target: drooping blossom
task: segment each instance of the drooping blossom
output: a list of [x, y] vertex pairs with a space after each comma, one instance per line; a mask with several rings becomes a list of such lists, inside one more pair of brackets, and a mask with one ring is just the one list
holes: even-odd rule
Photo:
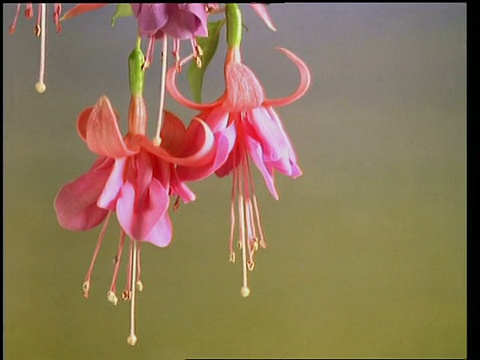
[[215, 155], [206, 166], [189, 169], [180, 165], [178, 172], [185, 179], [191, 178], [198, 179], [207, 176], [213, 169], [220, 178], [231, 173], [233, 178], [231, 207], [230, 261], [235, 262], [234, 241], [235, 229], [238, 225], [239, 245], [242, 251], [243, 278], [242, 295], [248, 297], [247, 270], [253, 270], [254, 266], [253, 256], [259, 245], [265, 247], [266, 245], [261, 225], [259, 209], [255, 192], [251, 168], [252, 161], [260, 171], [272, 196], [278, 200], [274, 179], [275, 171], [294, 178], [300, 176], [302, 172], [297, 162], [297, 158], [290, 141], [274, 108], [292, 103], [302, 97], [310, 86], [310, 75], [307, 65], [293, 53], [283, 48], [278, 49], [296, 64], [300, 72], [300, 85], [294, 93], [284, 98], [268, 99], [259, 81], [251, 69], [242, 63], [239, 41], [235, 41], [233, 46], [229, 46], [224, 69], [226, 89], [220, 98], [209, 104], [198, 104], [187, 99], [181, 94], [176, 85], [177, 68], [173, 67], [167, 73], [167, 88], [172, 97], [184, 106], [201, 111], [195, 118], [205, 121], [211, 128], [215, 136]]
[[[34, 28], [34, 34], [36, 37], [40, 37], [41, 44], [40, 53], [40, 60], [39, 79], [35, 86], [37, 92], [42, 93], [46, 90], [45, 79], [46, 57], [46, 38], [47, 30], [46, 19], [47, 3], [40, 3], [38, 6], [37, 19]], [[61, 32], [61, 26], [59, 20], [62, 9], [62, 4], [58, 3], [53, 3], [53, 20], [55, 24], [57, 33]], [[21, 6], [21, 4], [17, 4], [16, 14], [12, 23], [9, 28], [10, 34], [14, 34], [16, 28]], [[33, 18], [34, 12], [32, 3], [26, 3], [24, 14], [27, 19]]]
[[[171, 196], [179, 196], [185, 203], [194, 200], [195, 196], [176, 172], [177, 163], [183, 166], [199, 166], [209, 159], [209, 153], [213, 145], [213, 135], [203, 122], [195, 120], [199, 127], [187, 127], [172, 113], [165, 110], [165, 120], [161, 137], [165, 139], [160, 146], [155, 146], [146, 135], [147, 111], [143, 96], [140, 91], [132, 91], [129, 113], [128, 133], [122, 138], [118, 123], [119, 117], [106, 96], [102, 96], [95, 105], [84, 110], [77, 119], [77, 132], [92, 152], [99, 156], [89, 171], [75, 180], [62, 187], [55, 200], [55, 208], [59, 224], [67, 229], [77, 231], [89, 230], [103, 223], [92, 260], [83, 285], [83, 295], [88, 298], [92, 272], [111, 214], [115, 213], [120, 225], [120, 237], [113, 278], [107, 297], [115, 305], [118, 300], [116, 293], [116, 282], [126, 235], [130, 237], [130, 252], [126, 288], [122, 295], [123, 300], [132, 300], [132, 314], [134, 313], [135, 289], [141, 290], [143, 286], [140, 280], [140, 244], [146, 241], [163, 248], [170, 243], [172, 236], [172, 226], [168, 210]], [[133, 345], [136, 341], [133, 320], [128, 341]], [[191, 129], [195, 129], [194, 135]]]

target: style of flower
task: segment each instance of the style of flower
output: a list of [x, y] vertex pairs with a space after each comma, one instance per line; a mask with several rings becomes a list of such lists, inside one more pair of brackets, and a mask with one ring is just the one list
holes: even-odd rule
[[242, 63], [240, 49], [237, 45], [228, 49], [224, 70], [226, 86], [224, 94], [211, 104], [199, 104], [186, 99], [179, 91], [176, 85], [177, 68], [172, 67], [167, 74], [167, 89], [173, 98], [184, 106], [201, 111], [195, 118], [205, 121], [211, 128], [215, 136], [215, 155], [206, 166], [194, 168], [178, 167], [177, 171], [185, 179], [200, 179], [215, 171], [217, 176], [222, 177], [231, 173], [233, 177], [231, 207], [230, 260], [235, 262], [234, 242], [236, 222], [238, 221], [239, 231], [239, 245], [242, 251], [243, 283], [241, 294], [245, 297], [250, 293], [247, 282], [247, 269], [251, 271], [254, 267], [253, 256], [259, 245], [265, 247], [266, 245], [262, 229], [251, 169], [251, 160], [261, 173], [272, 196], [278, 199], [274, 181], [275, 170], [294, 179], [303, 173], [297, 163], [297, 158], [290, 141], [274, 108], [292, 103], [302, 97], [310, 86], [310, 75], [307, 65], [293, 53], [283, 48], [278, 49], [296, 64], [300, 72], [300, 84], [294, 93], [284, 98], [274, 99], [266, 98], [262, 87], [252, 70]]
[[[41, 42], [39, 79], [35, 86], [37, 92], [42, 93], [46, 90], [45, 79], [46, 45], [46, 3], [40, 3], [38, 6], [37, 20], [34, 29], [34, 34], [36, 37], [40, 37]], [[53, 20], [56, 26], [57, 33], [61, 32], [61, 26], [59, 20], [63, 6], [59, 3], [55, 3], [53, 6]], [[16, 27], [21, 7], [21, 4], [17, 4], [16, 14], [12, 23], [9, 28], [10, 34], [14, 34]], [[26, 3], [24, 14], [27, 19], [31, 19], [34, 15], [33, 7], [32, 3]]]
[[[103, 95], [95, 105], [84, 110], [77, 119], [77, 131], [90, 150], [99, 156], [89, 171], [74, 181], [65, 185], [59, 192], [55, 200], [55, 208], [59, 224], [69, 230], [82, 231], [91, 229], [104, 223], [97, 242], [92, 260], [83, 285], [83, 295], [88, 298], [93, 268], [106, 231], [110, 214], [115, 212], [121, 229], [118, 250], [115, 259], [115, 269], [110, 289], [107, 295], [109, 301], [116, 305], [118, 300], [116, 293], [116, 282], [126, 235], [130, 237], [130, 248], [127, 283], [122, 299], [131, 301], [132, 320], [134, 318], [135, 288], [141, 291], [143, 285], [140, 279], [140, 244], [146, 241], [163, 248], [170, 243], [172, 236], [172, 226], [168, 211], [170, 195], [180, 197], [185, 203], [194, 200], [195, 196], [176, 172], [176, 166], [200, 166], [210, 159], [214, 138], [207, 125], [199, 120], [192, 122], [199, 125], [186, 128], [182, 121], [166, 110], [161, 136], [163, 140], [161, 146], [156, 146], [146, 137], [147, 111], [141, 90], [143, 86], [143, 73], [140, 69], [144, 58], [139, 50], [131, 54], [131, 62], [138, 64], [135, 74], [131, 78], [132, 95], [130, 103], [128, 132], [123, 139], [118, 126], [118, 116], [107, 97]], [[133, 345], [136, 341], [133, 320], [128, 342]], [[134, 59], [139, 54], [139, 60]]]

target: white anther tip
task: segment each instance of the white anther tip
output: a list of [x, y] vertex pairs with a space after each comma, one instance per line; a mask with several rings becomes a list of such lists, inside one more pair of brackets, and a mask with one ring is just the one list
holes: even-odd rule
[[132, 346], [134, 346], [135, 345], [137, 341], [137, 337], [133, 334], [129, 335], [127, 339], [127, 343]]
[[46, 85], [42, 82], [38, 82], [35, 86], [36, 91], [41, 94], [41, 93], [45, 92], [46, 88]]
[[250, 293], [250, 289], [247, 287], [245, 286], [241, 288], [241, 296], [245, 298], [246, 297], [248, 297]]

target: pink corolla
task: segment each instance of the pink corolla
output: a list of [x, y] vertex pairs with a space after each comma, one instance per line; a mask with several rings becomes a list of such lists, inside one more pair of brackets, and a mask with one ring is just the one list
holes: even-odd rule
[[207, 177], [213, 169], [220, 178], [231, 173], [233, 177], [231, 211], [230, 260], [235, 261], [234, 240], [236, 223], [238, 220], [239, 232], [239, 245], [242, 250], [243, 268], [243, 278], [242, 296], [248, 296], [249, 290], [247, 283], [247, 270], [253, 270], [254, 265], [253, 256], [259, 245], [265, 247], [265, 242], [261, 226], [260, 215], [256, 198], [251, 169], [252, 160], [262, 174], [268, 189], [274, 198], [278, 199], [274, 178], [275, 171], [294, 178], [302, 174], [292, 145], [274, 108], [292, 103], [302, 97], [310, 86], [310, 73], [306, 64], [291, 52], [283, 48], [278, 49], [298, 66], [300, 73], [300, 84], [294, 93], [284, 98], [268, 99], [259, 81], [251, 69], [242, 63], [240, 49], [237, 45], [228, 49], [224, 70], [226, 90], [220, 98], [209, 104], [199, 104], [186, 99], [179, 91], [176, 85], [177, 68], [171, 68], [167, 75], [167, 88], [174, 99], [188, 107], [202, 112], [195, 117], [206, 122], [211, 128], [215, 136], [215, 152], [209, 163], [204, 166], [195, 168], [178, 167], [177, 171], [184, 179]]
[[[55, 200], [55, 208], [60, 225], [69, 230], [82, 231], [91, 229], [104, 223], [99, 236], [92, 261], [83, 285], [84, 296], [88, 297], [92, 272], [107, 226], [111, 214], [115, 212], [120, 226], [120, 238], [113, 280], [107, 296], [112, 303], [117, 304], [116, 281], [126, 235], [131, 238], [129, 262], [126, 288], [122, 295], [123, 300], [131, 299], [133, 308], [135, 285], [139, 291], [143, 286], [140, 280], [140, 244], [146, 241], [163, 248], [170, 243], [172, 236], [172, 226], [168, 211], [171, 196], [179, 196], [185, 203], [194, 200], [195, 196], [176, 172], [177, 163], [183, 166], [198, 166], [208, 159], [213, 143], [213, 135], [204, 123], [199, 122], [200, 135], [196, 127], [195, 138], [192, 137], [192, 127], [186, 128], [182, 121], [166, 110], [162, 132], [164, 140], [160, 146], [154, 146], [146, 136], [147, 111], [142, 95], [132, 95], [129, 113], [129, 131], [123, 139], [118, 126], [118, 116], [107, 97], [103, 95], [95, 105], [84, 110], [77, 119], [77, 131], [88, 147], [98, 158], [87, 173], [62, 187]], [[129, 343], [135, 343], [136, 339], [132, 325]]]

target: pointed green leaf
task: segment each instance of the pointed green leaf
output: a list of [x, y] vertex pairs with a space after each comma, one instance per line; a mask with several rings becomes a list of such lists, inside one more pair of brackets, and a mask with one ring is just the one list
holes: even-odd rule
[[134, 15], [132, 10], [130, 4], [118, 4], [117, 7], [116, 12], [113, 17], [111, 21], [111, 26], [113, 27], [115, 24], [117, 18], [120, 17], [125, 17], [132, 16]]
[[194, 101], [201, 103], [201, 94], [204, 74], [217, 49], [220, 35], [221, 28], [225, 24], [225, 20], [220, 20], [218, 21], [208, 23], [208, 37], [198, 37], [197, 40], [198, 44], [203, 51], [203, 55], [201, 57], [202, 63], [202, 67], [198, 68], [195, 62], [192, 62], [188, 70], [187, 76]]

